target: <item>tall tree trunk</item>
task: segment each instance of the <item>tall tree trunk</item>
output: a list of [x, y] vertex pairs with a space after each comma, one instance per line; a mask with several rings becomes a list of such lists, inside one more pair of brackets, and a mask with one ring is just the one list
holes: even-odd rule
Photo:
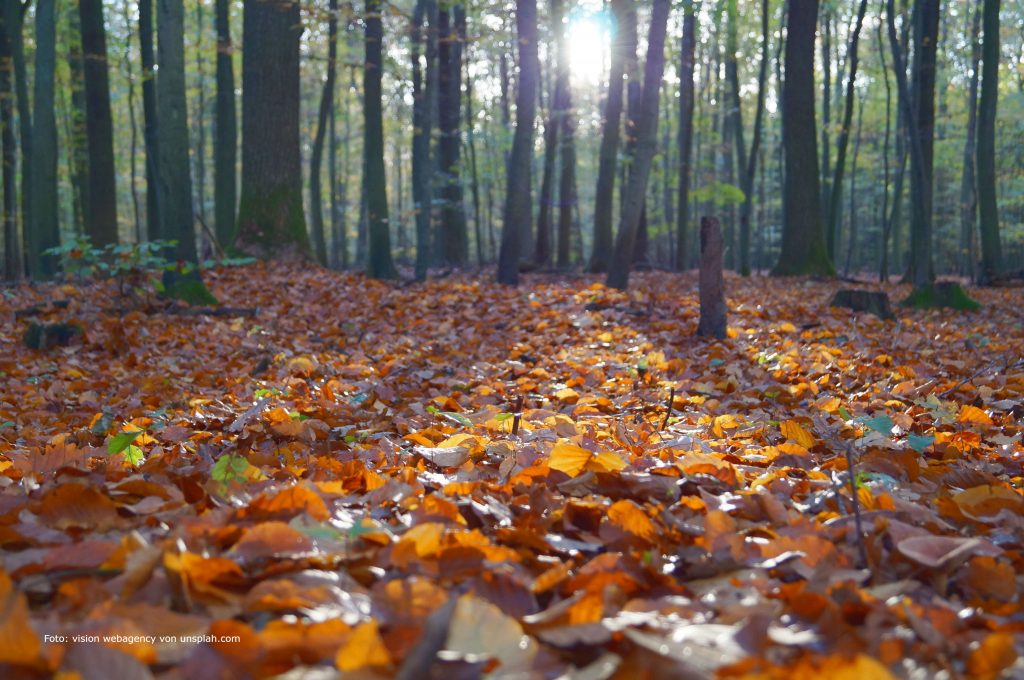
[[819, 0], [790, 0], [787, 16], [788, 31], [785, 48], [785, 78], [782, 97], [783, 137], [785, 164], [782, 249], [774, 271], [775, 275], [804, 275], [833, 276], [835, 272], [827, 252], [820, 199], [821, 195], [814, 104], [814, 43]]
[[[9, 0], [0, 4], [0, 11], [3, 15], [3, 23], [9, 43], [14, 75], [14, 83], [17, 102], [17, 115], [19, 127], [19, 139], [21, 170], [20, 205], [21, 210], [22, 238], [28, 239], [27, 233], [32, 223], [31, 210], [32, 154], [32, 117], [28, 89], [27, 69], [25, 61], [23, 27], [28, 4]], [[17, 257], [23, 258], [20, 252]]]
[[[415, 265], [415, 275], [418, 280], [424, 280], [431, 260], [432, 210], [433, 199], [431, 145], [434, 117], [437, 106], [437, 27], [438, 11], [436, 0], [418, 0], [414, 11], [412, 49], [413, 123], [412, 156], [412, 185], [416, 230], [417, 251]], [[425, 69], [421, 62], [421, 53], [425, 53]]]
[[882, 163], [883, 178], [882, 187], [882, 205], [880, 214], [881, 232], [881, 241], [879, 249], [879, 281], [885, 283], [888, 279], [888, 257], [891, 226], [889, 219], [889, 192], [890, 180], [889, 153], [891, 137], [891, 88], [888, 70], [885, 60], [885, 49], [882, 36], [883, 22], [879, 21], [876, 34], [878, 51], [885, 90], [885, 130], [883, 140]]
[[246, 46], [243, 54], [242, 137], [242, 184], [235, 244], [240, 251], [259, 257], [307, 258], [310, 250], [303, 209], [299, 119], [299, 42], [302, 31], [298, 0], [244, 0], [243, 42]]
[[461, 92], [462, 44], [459, 35], [461, 26], [465, 21], [465, 12], [461, 3], [445, 3], [440, 4], [438, 25], [439, 31], [438, 65], [439, 159], [438, 169], [441, 188], [441, 261], [448, 266], [464, 266], [468, 259], [468, 239], [460, 166], [462, 96]]
[[618, 163], [624, 92], [623, 82], [628, 42], [625, 38], [625, 29], [627, 0], [611, 0], [612, 17], [611, 48], [609, 78], [602, 125], [602, 136], [600, 146], [598, 175], [595, 193], [594, 224], [594, 238], [593, 249], [588, 269], [595, 273], [606, 272], [611, 256], [613, 243], [613, 214], [615, 179]]
[[[851, 183], [849, 205], [849, 235], [844, 272], [844, 276], [849, 276], [853, 253], [858, 250], [858, 217], [856, 207], [857, 195], [856, 191], [857, 167], [862, 138], [861, 134], [862, 130], [864, 103], [864, 95], [861, 96], [857, 116], [857, 126], [852, 160], [850, 181]], [[832, 200], [838, 200], [838, 184], [834, 184], [834, 191]]]
[[184, 15], [183, 0], [157, 0], [157, 19], [159, 75], [157, 79], [157, 102], [161, 115], [159, 130], [160, 162], [159, 183], [162, 224], [160, 230], [162, 237], [177, 240], [175, 256], [179, 261], [197, 262], [189, 155], [188, 114], [186, 96], [184, 43]]
[[[464, 60], [465, 78], [466, 85], [465, 90], [466, 149], [469, 157], [471, 193], [474, 213], [474, 233], [476, 246], [477, 264], [482, 267], [486, 261], [484, 242], [479, 173], [475, 137], [475, 118], [474, 99], [471, 75], [469, 71], [470, 58], [468, 54]], [[467, 50], [469, 46], [464, 32], [460, 37]]]
[[123, 59], [123, 64], [128, 84], [127, 100], [129, 117], [130, 133], [129, 164], [130, 190], [136, 242], [144, 242], [146, 234], [143, 229], [140, 200], [138, 195], [137, 172], [138, 132], [135, 103], [135, 80], [131, 46], [132, 36], [130, 9], [130, 3], [126, 0], [122, 1], [122, 15], [126, 26], [125, 47]]
[[86, 122], [89, 160], [89, 191], [88, 212], [86, 216], [86, 230], [94, 246], [101, 247], [118, 242], [116, 175], [113, 147], [113, 125], [111, 109], [105, 25], [102, 0], [80, 0], [79, 5], [83, 52], [87, 118]]
[[196, 26], [195, 43], [195, 66], [196, 80], [195, 113], [193, 127], [193, 131], [195, 135], [195, 150], [193, 159], [195, 164], [194, 176], [195, 180], [197, 215], [204, 225], [206, 224], [206, 81], [204, 65], [206, 58], [202, 49], [202, 39], [204, 35], [205, 21], [204, 2], [195, 2], [195, 22]]
[[13, 281], [22, 275], [22, 259], [17, 227], [16, 174], [16, 146], [14, 130], [13, 56], [11, 50], [11, 42], [7, 33], [6, 14], [0, 10], [0, 145], [2, 162], [3, 218], [4, 248], [4, 278]]
[[[821, 136], [821, 164], [820, 169], [821, 175], [821, 206], [826, 209], [830, 200], [830, 187], [829, 183], [831, 168], [830, 158], [831, 146], [830, 135], [831, 131], [832, 73], [832, 53], [833, 29], [832, 14], [827, 3], [822, 16], [822, 38], [820, 42], [820, 53], [822, 73], [821, 108], [822, 115]], [[829, 257], [834, 258], [831, 247], [829, 244]]]
[[626, 203], [607, 280], [607, 286], [624, 290], [627, 286], [631, 265], [635, 253], [636, 242], [645, 202], [647, 183], [657, 143], [657, 131], [659, 112], [659, 98], [664, 69], [664, 46], [670, 4], [669, 0], [653, 0], [652, 11], [642, 93], [635, 122], [635, 153], [624, 198]]
[[745, 196], [740, 210], [739, 257], [739, 272], [746, 277], [750, 274], [750, 245], [754, 184], [758, 151], [761, 141], [765, 88], [769, 58], [769, 21], [768, 0], [761, 0], [761, 38], [762, 42], [761, 59], [758, 75], [758, 88], [753, 135], [749, 151], [745, 148], [736, 49], [736, 27], [737, 13], [735, 0], [729, 0], [729, 46], [726, 68], [732, 96], [732, 108], [733, 132], [740, 175], [740, 187]]
[[999, 276], [1001, 251], [996, 191], [995, 152], [995, 127], [998, 96], [998, 71], [1000, 54], [999, 41], [999, 18], [1000, 0], [984, 0], [983, 15], [982, 76], [978, 115], [977, 177], [980, 235], [982, 258], [979, 278], [984, 283], [991, 283]]
[[975, 230], [977, 219], [977, 191], [975, 175], [978, 92], [980, 76], [981, 49], [980, 32], [982, 13], [982, 0], [978, 0], [972, 15], [968, 38], [971, 49], [967, 128], [963, 154], [963, 164], [961, 177], [960, 204], [961, 231], [960, 238], [959, 269], [961, 275], [973, 278], [975, 269]]
[[144, 140], [146, 152], [147, 203], [147, 233], [150, 239], [168, 238], [160, 232], [159, 197], [159, 154], [157, 101], [156, 90], [153, 0], [139, 0], [139, 34], [142, 71], [143, 111], [144, 119]]
[[237, 198], [236, 164], [237, 160], [237, 133], [235, 87], [233, 64], [234, 49], [230, 29], [230, 0], [216, 0], [215, 19], [217, 38], [216, 81], [216, 102], [214, 152], [214, 177], [215, 233], [222, 247], [232, 243], [236, 228], [235, 213]]
[[342, 168], [337, 188], [338, 196], [338, 210], [332, 236], [332, 249], [335, 254], [335, 260], [336, 266], [343, 270], [349, 269], [350, 264], [348, 237], [348, 223], [351, 163], [351, 92], [353, 88], [351, 86], [343, 91], [343, 104], [341, 108], [342, 113], [343, 135], [340, 141], [342, 145]]
[[373, 278], [393, 278], [397, 275], [391, 255], [384, 155], [382, 104], [383, 32], [381, 17], [381, 0], [366, 0], [365, 31], [364, 102], [364, 185], [368, 225], [368, 243], [367, 274]]
[[69, 179], [72, 190], [73, 231], [77, 234], [84, 234], [84, 223], [88, 200], [88, 167], [85, 96], [84, 87], [84, 72], [79, 15], [77, 7], [67, 7], [66, 17], [67, 23], [67, 34], [64, 40], [67, 46], [67, 55], [71, 109], [68, 136]]
[[[562, 269], [568, 268], [570, 257], [570, 247], [573, 219], [573, 211], [576, 205], [576, 182], [575, 113], [573, 109], [569, 53], [564, 22], [560, 20], [556, 23], [559, 68], [556, 76], [562, 85], [555, 90], [560, 90], [562, 98], [558, 105], [560, 167], [558, 232], [557, 247], [557, 266]], [[563, 0], [555, 0], [559, 7], [558, 17], [564, 17], [565, 11]]]
[[329, 0], [328, 13], [328, 56], [325, 76], [319, 107], [317, 125], [310, 161], [309, 177], [310, 189], [311, 239], [315, 257], [321, 265], [327, 265], [327, 249], [324, 222], [321, 186], [321, 173], [324, 145], [329, 119], [333, 117], [333, 109], [337, 54], [337, 22], [338, 4], [337, 0]]
[[[628, 178], [635, 164], [639, 110], [642, 93], [641, 70], [637, 54], [639, 42], [638, 15], [636, 5], [631, 3], [627, 5], [624, 25], [626, 89], [626, 112], [624, 150], [624, 162], [622, 166], [623, 179], [620, 191], [620, 220], [623, 219], [626, 209], [625, 195], [628, 190]], [[633, 264], [647, 262], [648, 238], [646, 204], [646, 187], [645, 187], [642, 210], [634, 242]]]
[[843, 117], [837, 143], [837, 150], [832, 182], [828, 193], [828, 217], [826, 226], [827, 240], [830, 258], [836, 261], [839, 236], [839, 230], [841, 218], [842, 186], [845, 169], [845, 162], [850, 135], [854, 107], [855, 87], [858, 65], [858, 52], [859, 40], [867, 5], [867, 0], [860, 0], [854, 26], [849, 41], [847, 52], [848, 72]]
[[37, 279], [49, 279], [57, 272], [56, 258], [42, 253], [60, 244], [57, 163], [57, 129], [55, 115], [56, 21], [54, 0], [37, 0], [35, 17], [35, 42], [33, 150], [31, 208], [32, 223], [28, 226], [29, 262], [31, 275]]
[[675, 257], [675, 269], [686, 270], [689, 251], [690, 193], [692, 162], [694, 103], [694, 63], [696, 40], [696, 21], [694, 0], [687, 0], [684, 5], [685, 9], [683, 21], [680, 61], [680, 95], [679, 100], [680, 110], [678, 140], [679, 150], [679, 163], [676, 252]]
[[[545, 122], [543, 168], [540, 186], [536, 236], [534, 244], [534, 260], [536, 265], [543, 268], [550, 264], [551, 258], [553, 211], [554, 180], [556, 168], [558, 140], [560, 129], [558, 122], [558, 106], [562, 99], [557, 74], [549, 91], [547, 118]], [[556, 64], [556, 70], [561, 66]]]
[[537, 83], [539, 72], [537, 41], [537, 15], [536, 0], [516, 0], [516, 19], [519, 56], [519, 80], [516, 98], [517, 116], [515, 131], [506, 174], [506, 198], [497, 276], [498, 283], [517, 286], [519, 277], [519, 264], [522, 243], [531, 225], [532, 202], [531, 185], [531, 166], [537, 101]]

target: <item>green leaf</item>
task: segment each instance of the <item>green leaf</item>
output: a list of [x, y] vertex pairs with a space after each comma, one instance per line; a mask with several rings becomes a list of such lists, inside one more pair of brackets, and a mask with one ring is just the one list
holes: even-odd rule
[[142, 449], [134, 444], [130, 444], [124, 449], [123, 454], [126, 460], [133, 466], [139, 466], [145, 459], [145, 455]]
[[108, 453], [112, 455], [122, 452], [136, 440], [142, 434], [142, 430], [130, 432], [123, 432], [116, 435], [109, 440], [107, 445]]
[[514, 413], [500, 413], [495, 416], [495, 420], [500, 423], [514, 418]]
[[892, 430], [895, 424], [889, 415], [881, 415], [873, 418], [864, 420], [863, 423], [866, 427], [887, 436], [892, 434]]
[[844, 421], [849, 421], [853, 419], [852, 415], [849, 412], [844, 406], [840, 406], [838, 410], [839, 415], [843, 418]]
[[465, 427], [472, 427], [473, 423], [470, 419], [460, 413], [443, 411], [438, 413], [439, 414], [456, 423]]
[[920, 453], [933, 444], [935, 440], [935, 435], [921, 435], [910, 433], [906, 439], [907, 443], [911, 448]]
[[223, 484], [243, 478], [250, 465], [248, 461], [242, 456], [235, 454], [228, 454], [219, 458], [212, 468], [211, 475], [214, 480]]

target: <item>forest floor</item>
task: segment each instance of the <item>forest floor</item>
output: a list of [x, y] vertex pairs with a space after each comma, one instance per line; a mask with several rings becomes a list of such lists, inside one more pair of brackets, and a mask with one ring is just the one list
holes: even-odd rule
[[[606, 290], [592, 277], [529, 277], [518, 290], [461, 275], [403, 287], [315, 269], [259, 264], [206, 272], [209, 287], [225, 305], [255, 307], [255, 315], [184, 315], [141, 301], [119, 299], [112, 284], [58, 284], [7, 289], [0, 304], [0, 673], [4, 677], [148, 678], [300, 677], [505, 678], [988, 678], [1024, 676], [1024, 503], [1022, 475], [1024, 309], [1019, 290], [973, 290], [982, 312], [905, 311], [895, 323], [826, 306], [838, 283], [726, 276], [731, 336], [722, 342], [697, 339], [696, 275], [636, 274], [630, 294]], [[75, 319], [85, 330], [72, 345], [38, 352], [21, 345], [27, 321], [12, 312], [40, 303], [39, 319]]]

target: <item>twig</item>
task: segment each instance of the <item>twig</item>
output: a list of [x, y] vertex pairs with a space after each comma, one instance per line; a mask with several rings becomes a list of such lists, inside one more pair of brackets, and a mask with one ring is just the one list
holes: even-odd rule
[[674, 401], [675, 391], [674, 385], [670, 390], [670, 396], [668, 400], [666, 413], [659, 429], [661, 431], [665, 429], [668, 423], [669, 418], [672, 414]]
[[514, 408], [514, 415], [511, 432], [512, 436], [517, 436], [519, 430], [524, 399], [523, 395], [520, 394], [517, 399]]
[[[994, 365], [991, 364], [981, 369], [980, 369], [962, 380], [952, 387], [938, 395], [940, 399], [944, 399], [955, 392], [961, 387], [971, 382], [975, 379], [994, 369]], [[1002, 370], [1004, 372], [1014, 369], [1024, 367], [1024, 359], [1011, 364], [1007, 364]]]
[[857, 536], [857, 544], [862, 568], [866, 568], [868, 565], [867, 553], [864, 538], [860, 506], [856, 485], [856, 478], [854, 472], [854, 462], [851, 444], [845, 443], [845, 450], [848, 467], [847, 471], [848, 475]]

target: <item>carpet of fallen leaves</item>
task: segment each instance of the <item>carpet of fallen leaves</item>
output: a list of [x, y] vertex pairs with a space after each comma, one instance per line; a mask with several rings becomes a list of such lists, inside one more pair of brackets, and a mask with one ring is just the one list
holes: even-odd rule
[[[826, 306], [837, 283], [727, 277], [731, 337], [721, 342], [697, 339], [696, 276], [640, 273], [630, 294], [609, 291], [589, 277], [531, 277], [516, 291], [468, 276], [402, 286], [298, 267], [256, 265], [208, 272], [208, 284], [225, 304], [257, 307], [255, 316], [188, 316], [119, 299], [113, 285], [59, 284], [8, 289], [0, 306], [0, 676], [113, 678], [376, 677], [425, 678], [977, 678], [1024, 677], [1024, 497], [1022, 491], [1024, 385], [1021, 291], [974, 290], [985, 309], [977, 313], [907, 312], [889, 323]], [[41, 317], [81, 322], [85, 335], [70, 347], [35, 352], [20, 344], [27, 322], [12, 311], [58, 299], [70, 303]]]

